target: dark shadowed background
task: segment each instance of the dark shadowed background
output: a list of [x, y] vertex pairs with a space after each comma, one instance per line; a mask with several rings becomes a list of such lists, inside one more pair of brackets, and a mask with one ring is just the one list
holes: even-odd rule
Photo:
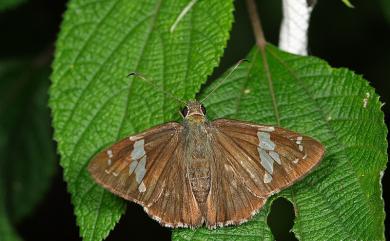
[[[376, 90], [381, 97], [382, 102], [389, 103], [390, 93], [390, 14], [386, 16], [385, 11], [390, 12], [386, 7], [385, 0], [359, 1], [353, 1], [354, 9], [348, 8], [339, 0], [328, 1], [319, 0], [313, 12], [309, 36], [309, 53], [326, 60], [334, 67], [346, 67], [365, 77]], [[53, 48], [66, 4], [65, 0], [27, 0], [26, 2], [14, 8], [0, 12], [0, 60], [19, 59], [43, 59], [43, 63], [49, 66]], [[56, 172], [49, 190], [31, 214], [16, 225], [16, 229], [24, 240], [80, 240], [69, 196], [66, 190], [66, 185], [62, 179], [62, 168], [57, 164]], [[156, 222], [149, 218], [139, 205], [130, 203], [126, 213], [107, 240], [170, 240], [170, 230], [162, 227]], [[236, 1], [235, 20], [228, 45], [220, 66], [209, 79], [213, 80], [240, 59], [244, 58], [254, 43], [251, 27], [247, 14], [244, 1]], [[273, 203], [272, 211], [268, 220], [277, 240], [294, 240], [294, 235], [288, 232], [293, 224], [294, 213], [292, 205], [283, 199], [279, 199]], [[268, 1], [262, 0], [258, 2], [259, 10], [266, 36], [269, 42], [277, 45], [281, 15], [281, 1]], [[384, 177], [384, 195], [389, 196], [390, 192], [385, 183], [390, 180], [388, 172]], [[389, 123], [390, 106], [386, 104], [383, 108], [386, 116], [386, 123]], [[22, 134], [17, 138], [24, 138]]]

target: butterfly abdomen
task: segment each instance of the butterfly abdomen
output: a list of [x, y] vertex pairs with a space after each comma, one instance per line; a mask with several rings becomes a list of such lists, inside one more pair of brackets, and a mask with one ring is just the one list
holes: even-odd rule
[[188, 171], [188, 176], [191, 185], [192, 191], [198, 203], [205, 203], [210, 189], [210, 173], [209, 164], [207, 160], [203, 159], [194, 159], [190, 161]]
[[192, 192], [197, 202], [199, 207], [204, 214], [207, 210], [205, 208], [207, 200], [210, 190], [211, 183], [210, 166], [210, 149], [207, 132], [206, 131], [203, 124], [198, 125], [191, 126], [188, 130], [186, 141], [186, 156], [187, 176], [190, 182]]

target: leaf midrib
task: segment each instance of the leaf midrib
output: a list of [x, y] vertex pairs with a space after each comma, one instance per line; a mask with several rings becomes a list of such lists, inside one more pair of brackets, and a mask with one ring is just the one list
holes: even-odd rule
[[[161, 7], [162, 0], [159, 0], [156, 5], [155, 10], [152, 16], [153, 16], [150, 26], [146, 35], [146, 39], [144, 40], [144, 44], [140, 52], [139, 57], [137, 60], [134, 71], [138, 71], [137, 70], [141, 62], [143, 56], [145, 52], [146, 47], [150, 39], [150, 37], [154, 29]], [[128, 92], [127, 96], [126, 97], [126, 102], [124, 114], [122, 118], [121, 122], [116, 139], [118, 140], [122, 131], [125, 120], [126, 120], [129, 108], [129, 101], [131, 89], [133, 81], [129, 81]], [[127, 36], [123, 39], [127, 39]], [[162, 99], [165, 99], [165, 95], [164, 98]]]
[[[125, 36], [118, 46], [127, 39], [127, 37], [139, 24], [144, 22], [144, 20], [145, 20], [151, 16], [154, 16], [151, 22], [151, 26], [147, 34], [146, 42], [145, 40], [144, 43], [145, 43], [141, 51], [141, 52], [140, 56], [137, 61], [136, 68], [134, 69], [137, 69], [141, 60], [149, 38], [152, 32], [156, 22], [158, 13], [160, 9], [162, 1], [163, 0], [161, 0], [155, 5], [157, 6], [154, 14], [146, 17], [141, 21], [135, 25], [135, 27], [130, 30], [128, 34], [125, 35]], [[120, 126], [116, 139], [119, 139], [121, 134], [124, 122], [126, 118], [128, 112], [129, 100], [130, 93], [131, 91], [132, 81], [129, 81], [129, 85], [126, 89], [128, 94], [127, 95], [125, 108], [125, 112], [122, 118]], [[74, 146], [70, 155], [69, 158], [72, 158], [76, 149], [83, 137], [90, 124], [100, 112], [106, 104], [108, 104], [112, 99], [113, 98], [108, 98], [107, 100], [96, 113], [82, 133]], [[87, 161], [83, 166], [78, 172], [75, 179], [73, 180], [75, 184], [79, 180], [80, 176], [87, 165], [88, 163]], [[123, 92], [123, 88], [122, 90], [117, 93]], [[117, 96], [114, 93], [113, 97]], [[95, 182], [94, 185], [98, 185]]]
[[[73, 107], [69, 116], [65, 122], [64, 126], [63, 126], [62, 130], [66, 130], [80, 104], [82, 103], [81, 99], [82, 100], [90, 86], [96, 81], [96, 76], [103, 70], [103, 66], [105, 66], [108, 60], [109, 61], [110, 60], [112, 55], [117, 52], [118, 48], [122, 46], [122, 45], [131, 33], [145, 21], [149, 18], [153, 16], [154, 15], [148, 15], [141, 19], [141, 20], [134, 24], [133, 28], [130, 28], [129, 32], [125, 34], [123, 38], [118, 44], [111, 52], [103, 61], [99, 66], [92, 76], [88, 81], [88, 82], [85, 86], [81, 91], [81, 92], [77, 98], [76, 102]], [[61, 79], [68, 73], [69, 69], [62, 75], [57, 79]], [[76, 59], [71, 63], [75, 65], [78, 58], [74, 58]], [[103, 21], [105, 18], [111, 11], [109, 11], [104, 17]], [[85, 45], [91, 40], [87, 39]], [[94, 34], [95, 30], [92, 34], [91, 32], [91, 37], [95, 35]], [[81, 50], [79, 53], [81, 57]], [[111, 8], [114, 8], [115, 4], [114, 6]], [[97, 26], [96, 29], [98, 29]]]
[[[154, 15], [151, 15], [147, 16], [137, 23], [134, 26], [125, 36], [111, 53], [106, 59], [103, 64], [99, 67], [95, 74], [88, 83], [86, 87], [85, 87], [77, 100], [75, 107], [72, 110], [73, 116], [77, 107], [81, 101], [83, 95], [91, 84], [92, 84], [93, 80], [95, 80], [95, 76], [99, 73], [104, 65], [104, 63], [110, 59], [110, 56], [115, 53], [118, 48], [124, 43], [128, 36], [132, 33], [134, 29], [144, 22], [147, 19]], [[72, 158], [74, 154], [74, 153], [87, 130], [88, 130], [88, 127], [92, 122], [98, 115], [103, 107], [107, 104], [112, 100], [112, 98], [108, 98], [107, 100], [99, 110], [97, 110], [95, 115], [93, 116], [84, 129], [75, 143], [69, 156], [67, 157], [70, 159], [70, 163], [68, 163], [69, 166], [72, 165]], [[72, 115], [71, 115], [66, 122], [65, 126], [66, 126], [71, 122], [70, 120], [72, 119]], [[120, 129], [118, 132], [118, 137], [120, 134]], [[77, 182], [77, 178], [72, 181]], [[126, 88], [129, 89], [131, 85], [131, 84]], [[117, 92], [120, 93], [124, 89], [120, 89], [122, 90]], [[115, 98], [116, 95], [111, 96]], [[127, 98], [127, 102], [128, 104], [128, 100]], [[66, 129], [64, 126], [64, 130]], [[122, 118], [125, 118], [125, 114], [124, 117]], [[80, 173], [82, 170], [81, 168]]]

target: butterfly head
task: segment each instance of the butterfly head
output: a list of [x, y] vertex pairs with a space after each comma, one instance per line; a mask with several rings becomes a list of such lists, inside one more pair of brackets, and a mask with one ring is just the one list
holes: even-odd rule
[[189, 101], [185, 107], [181, 110], [181, 113], [184, 119], [187, 120], [192, 123], [202, 123], [206, 122], [206, 110], [205, 108], [200, 102], [196, 101]]

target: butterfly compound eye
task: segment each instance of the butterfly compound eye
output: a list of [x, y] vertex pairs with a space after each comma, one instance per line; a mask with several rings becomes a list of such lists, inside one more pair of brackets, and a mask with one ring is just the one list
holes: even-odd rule
[[204, 115], [206, 114], [206, 109], [202, 104], [201, 106], [201, 110]]
[[185, 107], [181, 110], [181, 114], [185, 117], [187, 116], [188, 112], [188, 107], [187, 106]]

